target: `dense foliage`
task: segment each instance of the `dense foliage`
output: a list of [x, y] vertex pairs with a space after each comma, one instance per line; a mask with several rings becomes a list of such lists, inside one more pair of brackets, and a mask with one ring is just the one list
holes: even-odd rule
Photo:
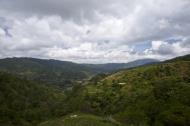
[[0, 125], [7, 126], [27, 126], [34, 125], [40, 122], [48, 119], [54, 117], [64, 114], [64, 109], [61, 108], [65, 97], [61, 91], [39, 84], [18, 78], [12, 75], [3, 73], [0, 73]]
[[138, 68], [129, 70], [122, 71], [109, 76], [101, 80], [95, 85], [91, 85], [87, 86], [87, 90], [85, 102], [88, 109], [85, 111], [92, 113], [100, 115], [112, 115], [117, 120], [125, 124], [130, 125], [138, 125], [171, 126], [185, 126], [190, 125], [190, 61], [176, 61], [178, 62], [173, 62], [143, 67]]
[[[190, 60], [188, 60], [190, 56], [185, 56], [165, 62], [153, 65], [148, 65], [130, 69], [125, 69], [112, 74], [100, 74], [97, 76], [92, 78], [88, 84], [76, 84], [70, 89], [63, 92], [54, 88], [46, 86], [15, 77], [9, 74], [0, 73], [0, 125], [9, 126], [27, 126], [39, 124], [41, 126], [59, 126], [63, 125], [68, 126], [115, 126], [125, 125], [134, 126], [186, 126], [190, 125]], [[73, 113], [77, 113], [77, 116], [72, 117]]]

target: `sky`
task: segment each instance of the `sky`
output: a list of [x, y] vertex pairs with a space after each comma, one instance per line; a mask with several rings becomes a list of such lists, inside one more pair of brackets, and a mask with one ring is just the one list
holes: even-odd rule
[[78, 63], [123, 63], [132, 61], [137, 59], [150, 58], [164, 60], [190, 53], [190, 0], [0, 0], [0, 58], [13, 57], [30, 57], [46, 59], [53, 59], [77, 62]]

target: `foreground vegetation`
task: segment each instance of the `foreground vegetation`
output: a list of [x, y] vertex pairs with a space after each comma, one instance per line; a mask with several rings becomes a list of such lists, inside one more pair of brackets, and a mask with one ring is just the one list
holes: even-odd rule
[[42, 121], [46, 120], [50, 118], [58, 116], [62, 113], [63, 108], [62, 108], [64, 101], [65, 97], [63, 93], [61, 91], [36, 83], [21, 79], [10, 74], [2, 73], [0, 73], [0, 125], [7, 126], [26, 126], [35, 125]]
[[182, 57], [158, 64], [152, 65], [148, 65], [136, 68], [123, 70], [109, 75], [101, 74], [91, 80], [88, 85], [76, 85], [70, 90], [63, 91], [34, 83], [26, 80], [20, 79], [9, 74], [1, 73], [0, 78], [0, 124], [4, 126], [37, 126], [35, 125], [44, 126], [115, 126], [119, 125], [140, 126], [186, 126], [190, 125], [190, 60], [189, 56]]
[[87, 89], [89, 93], [87, 94], [86, 101], [90, 101], [88, 102], [89, 108], [88, 110], [96, 114], [100, 114], [105, 115], [112, 114], [115, 119], [125, 124], [136, 125], [141, 125], [170, 126], [183, 126], [190, 125], [190, 65], [190, 61], [181, 61], [179, 62], [167, 63], [163, 64], [144, 67], [119, 72], [115, 74], [109, 76], [103, 79], [96, 84], [98, 85], [89, 85]]

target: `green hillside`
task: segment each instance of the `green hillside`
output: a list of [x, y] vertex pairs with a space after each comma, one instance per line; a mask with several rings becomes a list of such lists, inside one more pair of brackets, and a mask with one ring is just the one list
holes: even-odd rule
[[157, 64], [148, 65], [130, 69], [124, 69], [112, 74], [102, 74], [95, 77], [95, 80], [85, 82], [86, 85], [76, 84], [69, 90], [65, 90], [62, 92], [56, 89], [15, 77], [9, 74], [1, 73], [0, 78], [0, 125], [7, 126], [87, 126], [116, 126], [120, 125], [125, 126], [190, 126], [190, 60], [186, 56], [176, 60], [173, 59], [169, 61]]
[[0, 59], [0, 71], [2, 71], [12, 73], [28, 79], [47, 83], [57, 85], [61, 87], [65, 87], [70, 86], [73, 84], [73, 81], [85, 79], [92, 75], [92, 72], [86, 67], [79, 64], [76, 64], [71, 62], [52, 60], [45, 60], [30, 58], [7, 58], [5, 59]]
[[100, 115], [112, 115], [116, 120], [121, 122], [127, 125], [133, 125], [137, 126], [142, 125], [165, 126], [185, 126], [190, 125], [190, 61], [176, 60], [178, 61], [174, 61], [157, 65], [151, 65], [128, 70], [123, 70], [99, 80], [95, 85], [91, 84], [86, 87], [87, 91], [85, 102], [86, 110], [84, 111]]
[[4, 59], [0, 59], [0, 71], [6, 72], [18, 75], [23, 78], [27, 78], [26, 79], [38, 81], [44, 83], [55, 85], [64, 88], [68, 87], [72, 87], [75, 82], [78, 81], [82, 81], [88, 79], [96, 74], [118, 70], [124, 68], [128, 68], [146, 64], [149, 63], [157, 62], [156, 60], [150, 59], [146, 59], [135, 61], [130, 63], [126, 63], [120, 64], [121, 63], [109, 64], [79, 64], [65, 61], [51, 60], [40, 59], [30, 58], [6, 58]]
[[3, 126], [29, 126], [37, 124], [42, 121], [46, 120], [53, 117], [59, 116], [59, 115], [64, 113], [62, 107], [62, 101], [63, 101], [65, 97], [63, 93], [59, 90], [48, 87], [41, 84], [34, 83], [26, 80], [21, 79], [9, 74], [4, 73], [0, 73], [0, 125]]
[[[92, 114], [101, 117], [109, 117], [113, 121], [123, 125], [136, 126], [186, 126], [190, 125], [190, 61], [185, 60], [185, 62], [182, 57], [181, 60], [162, 63], [155, 65], [149, 65], [127, 70], [123, 70], [110, 75], [103, 75], [97, 79], [97, 83], [91, 82], [85, 86], [78, 86], [66, 96], [69, 100], [68, 105], [70, 105], [71, 112], [79, 111], [85, 113]], [[88, 124], [81, 124], [82, 119], [71, 121], [66, 125], [63, 121], [65, 117], [61, 119], [45, 122], [40, 125], [45, 126], [49, 126], [54, 125], [60, 126], [65, 125], [71, 126], [90, 125], [96, 125], [96, 123], [91, 124], [90, 119], [87, 119]], [[73, 105], [75, 106], [73, 109]]]
[[[74, 112], [79, 111], [84, 101], [84, 97], [83, 88], [79, 85], [74, 86], [72, 91], [67, 91], [63, 92], [60, 90], [41, 84], [22, 79], [10, 74], [0, 72], [0, 125], [5, 126], [35, 126], [39, 124], [39, 126], [57, 126], [61, 125], [68, 126], [84, 126], [82, 125], [91, 126], [115, 126], [119, 124], [107, 118], [96, 116], [89, 114], [76, 113], [78, 117], [72, 117], [73, 114], [69, 114]], [[41, 122], [45, 121], [45, 123]]]

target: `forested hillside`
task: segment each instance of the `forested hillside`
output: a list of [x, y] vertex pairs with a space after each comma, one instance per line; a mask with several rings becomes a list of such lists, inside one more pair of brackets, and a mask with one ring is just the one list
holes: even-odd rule
[[0, 71], [3, 71], [11, 73], [18, 75], [23, 78], [23, 77], [30, 80], [34, 80], [36, 81], [43, 82], [60, 86], [61, 87], [73, 86], [72, 85], [73, 83], [72, 82], [76, 80], [81, 80], [87, 78], [92, 75], [92, 72], [86, 67], [79, 64], [77, 64], [70, 62], [65, 61], [49, 60], [45, 60], [30, 58], [8, 58], [4, 59], [1, 59], [0, 62]]
[[151, 65], [128, 70], [124, 70], [108, 76], [101, 79], [94, 85], [89, 85], [86, 87], [88, 91], [85, 101], [88, 109], [86, 111], [97, 114], [104, 115], [111, 115], [118, 121], [124, 123], [122, 124], [140, 126], [138, 125], [171, 126], [185, 126], [190, 125], [190, 61], [186, 58], [190, 56], [180, 57], [180, 60], [173, 60], [157, 65]]
[[159, 126], [186, 126], [190, 125], [190, 60], [188, 60], [189, 55], [176, 60], [173, 59], [169, 61], [156, 64], [142, 66], [130, 69], [124, 69], [112, 74], [102, 74], [95, 77], [97, 79], [91, 81], [84, 85], [82, 84], [76, 84], [70, 89], [63, 92], [60, 90], [22, 79], [21, 79], [10, 74], [2, 73], [0, 75], [0, 117], [0, 125], [7, 126], [37, 126], [35, 125], [44, 126], [91, 126]]
[[118, 70], [124, 68], [129, 68], [150, 63], [157, 62], [157, 60], [149, 59], [140, 60], [129, 63], [124, 64], [126, 63], [120, 64], [121, 63], [109, 64], [96, 64], [80, 64], [64, 61], [53, 60], [49, 60], [30, 58], [8, 58], [4, 59], [0, 59], [0, 71], [6, 72], [18, 75], [22, 78], [27, 78], [25, 79], [33, 80], [57, 86], [63, 88], [72, 87], [76, 82], [77, 81], [82, 81], [88, 79], [93, 76], [99, 73], [111, 72], [112, 71]]
[[[110, 75], [97, 75], [100, 76], [96, 78], [96, 83], [94, 83], [94, 80], [85, 86], [81, 86], [75, 87], [75, 90], [70, 92], [69, 98], [69, 102], [76, 107], [72, 107], [72, 112], [80, 111], [82, 113], [86, 113], [91, 114], [102, 117], [102, 119], [107, 119], [104, 121], [113, 122], [117, 125], [121, 125], [128, 126], [126, 125], [139, 126], [186, 126], [190, 125], [190, 61], [186, 58], [190, 56], [185, 56], [184, 58], [180, 56], [180, 60], [172, 60], [158, 64], [154, 65], [148, 65], [132, 69], [125, 69]], [[55, 125], [58, 126], [65, 125], [64, 121], [57, 124], [55, 120], [50, 122], [42, 123], [42, 126], [51, 126]], [[78, 123], [72, 124], [72, 119], [70, 119], [69, 123], [65, 124], [67, 125], [77, 126]], [[80, 123], [80, 113], [76, 118]]]
[[63, 101], [65, 97], [62, 91], [52, 88], [36, 83], [21, 79], [10, 74], [2, 73], [1, 71], [0, 76], [0, 125], [3, 126], [28, 126], [35, 125], [42, 121], [46, 120], [50, 118], [58, 116], [64, 113], [62, 108], [61, 108], [64, 102]]

